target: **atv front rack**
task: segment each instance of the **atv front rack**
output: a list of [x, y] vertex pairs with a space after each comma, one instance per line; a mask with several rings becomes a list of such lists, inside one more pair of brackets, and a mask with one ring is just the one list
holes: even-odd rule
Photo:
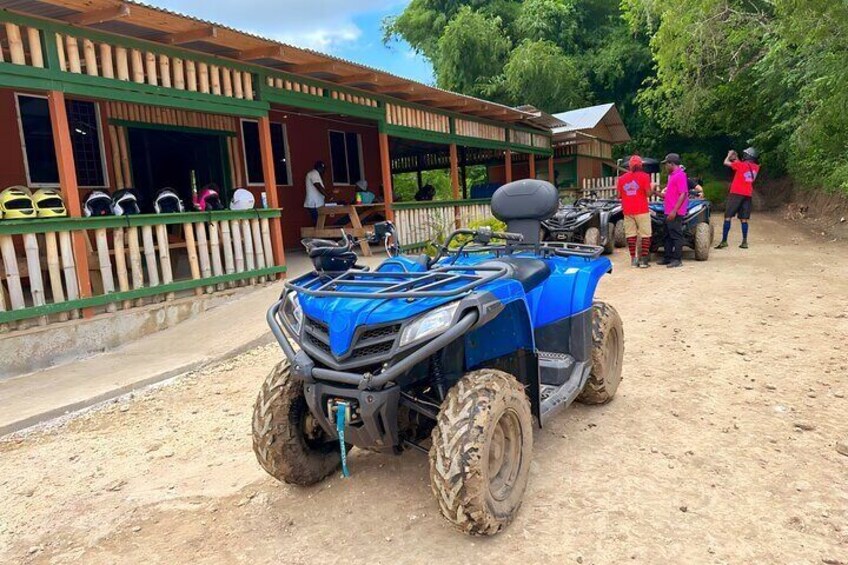
[[322, 297], [367, 299], [401, 299], [438, 298], [458, 296], [472, 291], [478, 287], [507, 275], [509, 270], [507, 266], [497, 265], [473, 266], [453, 265], [439, 267], [420, 273], [373, 272], [352, 270], [333, 276], [313, 273], [284, 284], [286, 288], [307, 296]]
[[[506, 256], [511, 256], [516, 253], [527, 252], [532, 252], [537, 256], [542, 258], [561, 257], [565, 258], [574, 257], [579, 257], [587, 259], [597, 259], [603, 252], [603, 247], [569, 242], [543, 242], [538, 244], [528, 243], [511, 244], [507, 246], [492, 246], [466, 247], [461, 250], [461, 255], [466, 256], [479, 253], [493, 253], [497, 259]], [[460, 250], [451, 249], [450, 254], [457, 254]]]

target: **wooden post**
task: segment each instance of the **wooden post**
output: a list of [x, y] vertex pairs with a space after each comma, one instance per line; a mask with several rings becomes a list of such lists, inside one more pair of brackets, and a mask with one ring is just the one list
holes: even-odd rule
[[[450, 176], [451, 180], [452, 196], [454, 200], [459, 200], [459, 181], [458, 158], [457, 145], [453, 143], [449, 145], [450, 155]], [[460, 210], [458, 206], [454, 206], [454, 220], [455, 228], [458, 229], [461, 227], [461, 223]]]
[[[114, 279], [112, 272], [112, 268], [108, 245], [107, 232], [105, 228], [95, 230], [96, 245], [103, 288], [105, 294], [111, 294], [115, 292]], [[117, 304], [111, 301], [106, 307], [108, 312], [112, 313], [117, 311]]]
[[383, 195], [385, 206], [386, 218], [390, 221], [394, 222], [393, 197], [390, 152], [388, 134], [380, 132], [378, 135], [379, 139], [379, 145], [381, 168], [381, 172], [383, 187]]
[[532, 152], [528, 156], [528, 162], [529, 172], [528, 179], [535, 179], [536, 177], [535, 156]]
[[[140, 289], [144, 287], [144, 280], [141, 253], [141, 248], [139, 242], [138, 231], [138, 227], [129, 227], [127, 233], [127, 238], [130, 261], [130, 265], [132, 276], [132, 285], [134, 290]], [[135, 306], [143, 306], [143, 300], [138, 298], [135, 302]]]
[[[51, 91], [48, 95], [48, 105], [50, 113], [55, 153], [56, 153], [60, 188], [70, 217], [82, 217], [82, 211], [76, 174], [64, 93], [59, 91]], [[72, 235], [73, 241], [73, 254], [76, 267], [77, 287], [79, 291], [79, 298], [89, 298], [92, 294], [89, 270], [86, 240], [86, 233], [82, 231], [73, 231]], [[85, 318], [93, 317], [93, 311], [90, 307], [82, 311]]]
[[44, 68], [44, 60], [41, 42], [40, 32], [37, 28], [29, 27], [27, 30], [28, 41], [29, 45], [31, 62], [33, 67]]
[[[183, 229], [191, 275], [193, 280], [198, 280], [201, 278], [201, 274], [193, 226], [190, 222], [183, 224]], [[196, 296], [199, 296], [203, 294], [203, 290], [198, 286], [194, 291]]]
[[[46, 250], [47, 264], [53, 303], [60, 303], [65, 301], [65, 295], [62, 283], [62, 273], [58, 242], [56, 232], [45, 232], [44, 237]], [[66, 321], [68, 318], [68, 312], [63, 312], [59, 314], [59, 321]]]
[[[173, 278], [167, 229], [167, 226], [159, 223], [156, 227], [156, 236], [158, 247], [160, 265], [162, 273], [162, 282], [164, 286], [173, 283]], [[175, 297], [175, 293], [169, 291], [166, 295], [166, 301], [172, 301]]]
[[[259, 118], [259, 127], [260, 147], [266, 194], [269, 207], [275, 209], [280, 208], [279, 198], [276, 181], [272, 144], [271, 139], [269, 118], [267, 116]], [[274, 257], [266, 259], [269, 264], [282, 266], [286, 264], [285, 259], [281, 218], [275, 218], [271, 225], [271, 234]]]
[[555, 179], [554, 160], [553, 156], [548, 158], [548, 179], [550, 183], [555, 185]]
[[512, 155], [511, 150], [507, 149], [504, 155], [505, 177], [505, 183], [509, 183], [513, 181], [512, 170]]
[[[126, 292], [130, 290], [128, 272], [126, 259], [125, 238], [124, 228], [116, 228], [113, 232], [113, 245], [115, 260], [115, 265], [118, 281], [118, 287], [121, 292]], [[128, 299], [123, 302], [123, 309], [127, 309], [131, 308], [131, 303]]]

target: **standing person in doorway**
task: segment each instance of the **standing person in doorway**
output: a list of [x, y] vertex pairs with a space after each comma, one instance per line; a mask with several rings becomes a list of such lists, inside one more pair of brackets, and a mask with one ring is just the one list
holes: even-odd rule
[[743, 238], [740, 248], [748, 249], [748, 229], [751, 212], [754, 183], [758, 175], [760, 168], [757, 162], [758, 152], [752, 146], [743, 151], [741, 162], [734, 150], [729, 151], [724, 163], [728, 167], [734, 170], [734, 176], [726, 204], [725, 219], [723, 227], [722, 240], [715, 249], [722, 249], [728, 247], [728, 237], [731, 227], [731, 221], [734, 216], [739, 217]]
[[321, 161], [317, 161], [313, 169], [308, 172], [305, 179], [305, 185], [306, 193], [304, 205], [311, 217], [313, 225], [317, 225], [318, 212], [318, 208], [324, 206], [327, 195], [322, 176], [326, 168], [325, 164]]
[[[635, 267], [646, 268], [650, 266], [649, 261], [652, 231], [649, 204], [649, 197], [652, 189], [649, 175], [643, 171], [643, 162], [640, 156], [634, 155], [629, 159], [629, 171], [618, 178], [617, 189], [622, 205], [626, 239], [631, 258], [631, 265]], [[637, 255], [637, 237], [641, 237], [641, 253]]]
[[666, 217], [666, 231], [664, 245], [664, 259], [658, 263], [663, 264], [670, 268], [682, 267], [683, 223], [683, 219], [688, 209], [688, 183], [687, 176], [682, 166], [680, 155], [670, 152], [662, 163], [666, 165], [669, 175], [668, 182], [664, 196], [664, 210]]

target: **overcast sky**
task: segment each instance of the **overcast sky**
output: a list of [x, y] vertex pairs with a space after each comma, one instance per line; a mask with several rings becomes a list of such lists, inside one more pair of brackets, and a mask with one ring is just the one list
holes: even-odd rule
[[151, 0], [150, 3], [189, 15], [217, 22], [301, 47], [306, 47], [385, 70], [397, 75], [427, 83], [433, 83], [432, 69], [427, 62], [413, 53], [406, 44], [394, 42], [388, 47], [383, 46], [380, 25], [385, 16], [399, 14], [410, 0]]

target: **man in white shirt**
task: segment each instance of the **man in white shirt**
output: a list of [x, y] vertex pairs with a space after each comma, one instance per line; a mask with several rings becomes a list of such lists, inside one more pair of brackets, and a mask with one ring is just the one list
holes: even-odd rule
[[324, 206], [327, 193], [323, 183], [322, 176], [326, 168], [325, 164], [321, 161], [316, 161], [314, 168], [307, 173], [305, 181], [306, 189], [306, 194], [304, 206], [310, 214], [313, 225], [317, 224], [318, 212], [318, 208]]

